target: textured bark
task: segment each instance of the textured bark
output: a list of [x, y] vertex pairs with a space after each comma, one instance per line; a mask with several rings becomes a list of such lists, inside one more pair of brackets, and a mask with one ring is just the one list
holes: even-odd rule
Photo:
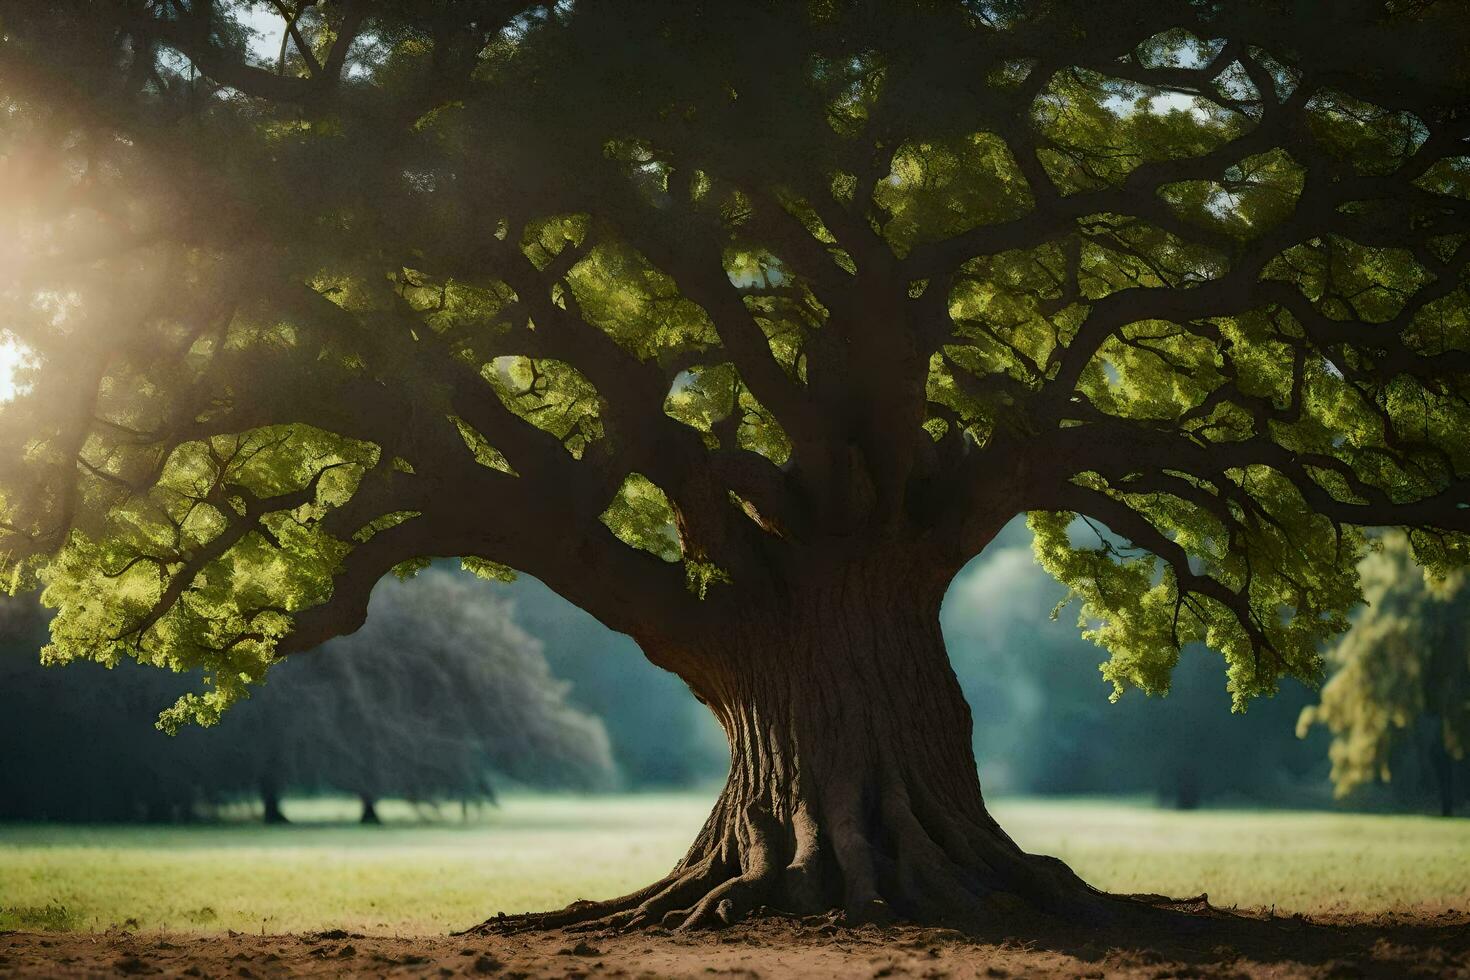
[[839, 910], [849, 921], [900, 919], [961, 924], [1025, 909], [1071, 913], [1102, 908], [1106, 897], [1088, 887], [1058, 860], [1025, 854], [996, 824], [985, 807], [971, 748], [971, 716], [943, 647], [938, 618], [940, 595], [917, 597], [900, 576], [844, 571], [778, 609], [756, 611], [729, 626], [711, 648], [668, 660], [722, 723], [731, 744], [731, 767], [727, 784], [697, 840], [669, 876], [641, 891], [608, 903], [577, 903], [561, 912], [494, 920], [485, 927], [499, 929], [576, 924], [695, 928], [728, 924], [759, 907], [801, 915]]

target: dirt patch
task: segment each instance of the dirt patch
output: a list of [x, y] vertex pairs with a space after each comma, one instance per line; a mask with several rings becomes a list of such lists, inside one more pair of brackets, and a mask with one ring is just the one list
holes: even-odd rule
[[727, 930], [689, 934], [652, 930], [623, 934], [552, 931], [500, 936], [397, 938], [334, 931], [301, 935], [0, 933], [0, 975], [34, 977], [148, 976], [229, 978], [366, 975], [373, 976], [524, 978], [672, 977], [873, 978], [1137, 977], [1155, 980], [1178, 977], [1470, 977], [1470, 911], [1445, 909], [1369, 916], [1278, 919], [1267, 914], [1184, 916], [1127, 932], [1079, 929], [1057, 921], [1029, 923], [1023, 937], [904, 926], [850, 928], [816, 919], [758, 918]]

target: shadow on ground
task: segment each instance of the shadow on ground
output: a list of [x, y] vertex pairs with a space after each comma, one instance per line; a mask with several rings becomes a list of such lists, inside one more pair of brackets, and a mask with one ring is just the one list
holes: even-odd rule
[[906, 926], [845, 926], [815, 918], [757, 917], [724, 931], [684, 934], [655, 929], [624, 934], [551, 931], [502, 936], [401, 938], [332, 932], [297, 935], [82, 933], [0, 933], [0, 976], [122, 976], [259, 977], [370, 975], [439, 977], [464, 976], [587, 978], [621, 976], [707, 977], [721, 974], [748, 977], [1145, 977], [1155, 980], [1172, 977], [1470, 977], [1470, 915], [1463, 909], [1420, 910], [1379, 915], [1306, 918], [1224, 912], [1201, 904], [1124, 928], [1088, 929], [1046, 917], [967, 931]]

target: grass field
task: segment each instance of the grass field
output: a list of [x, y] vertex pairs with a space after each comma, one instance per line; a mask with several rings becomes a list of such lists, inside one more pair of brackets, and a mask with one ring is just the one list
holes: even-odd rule
[[[467, 926], [494, 913], [558, 907], [574, 899], [608, 897], [641, 886], [666, 872], [695, 834], [709, 807], [709, 796], [690, 794], [584, 798], [519, 796], [471, 821], [416, 822], [407, 812], [386, 811], [387, 826], [365, 829], [343, 821], [351, 810], [315, 802], [286, 807], [298, 824], [286, 827], [233, 824], [176, 828], [0, 825], [0, 928], [102, 930], [116, 924], [143, 929], [273, 932], [342, 928], [385, 935], [437, 933]], [[1116, 802], [1015, 800], [996, 803], [996, 816], [1025, 848], [1061, 856], [1091, 882], [1108, 890], [1186, 895], [1207, 891], [1216, 905], [1275, 906], [1280, 912], [1377, 911], [1417, 905], [1464, 910], [1470, 903], [1470, 819], [1237, 811], [1170, 812]]]

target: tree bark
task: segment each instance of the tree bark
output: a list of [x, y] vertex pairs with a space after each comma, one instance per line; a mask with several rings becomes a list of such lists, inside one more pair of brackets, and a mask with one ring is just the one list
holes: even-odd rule
[[743, 617], [698, 651], [664, 651], [645, 645], [654, 661], [677, 671], [722, 723], [730, 742], [731, 768], [725, 788], [691, 849], [665, 879], [613, 902], [576, 904], [560, 912], [490, 921], [486, 928], [551, 927], [591, 921], [611, 926], [661, 925], [688, 929], [732, 923], [758, 907], [801, 915], [838, 910], [849, 921], [900, 919], [961, 924], [1028, 908], [1061, 912], [1101, 908], [1104, 899], [1056, 859], [1025, 854], [1000, 828], [986, 810], [973, 756], [971, 715], [944, 649], [938, 615], [942, 594], [919, 594], [916, 579], [844, 569], [824, 577], [823, 586]]
[[360, 823], [367, 825], [377, 825], [382, 823], [376, 809], [374, 796], [367, 794], [360, 794], [361, 812]]

